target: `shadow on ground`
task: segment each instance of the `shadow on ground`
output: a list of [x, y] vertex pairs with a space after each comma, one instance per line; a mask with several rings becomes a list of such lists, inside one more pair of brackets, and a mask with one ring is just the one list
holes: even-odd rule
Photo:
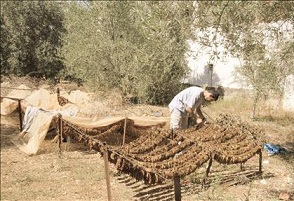
[[[214, 186], [221, 185], [228, 187], [235, 185], [243, 185], [251, 182], [255, 180], [264, 179], [274, 177], [272, 173], [258, 173], [258, 167], [253, 166], [251, 167], [246, 167], [246, 170], [224, 171], [217, 171], [211, 172], [204, 185], [202, 185], [201, 178], [194, 178], [194, 181], [181, 180], [181, 191], [182, 197], [186, 195], [197, 194], [201, 192], [205, 191]], [[142, 201], [157, 201], [155, 200], [165, 201], [174, 200], [174, 188], [173, 181], [169, 181], [164, 184], [153, 185], [149, 185], [145, 184], [141, 181], [137, 181], [128, 175], [123, 174], [117, 177], [118, 181], [133, 189], [135, 193], [135, 200]]]
[[11, 139], [19, 133], [19, 131], [18, 127], [13, 127], [10, 125], [5, 124], [1, 124], [1, 149], [6, 148], [13, 146], [15, 145], [11, 142]]

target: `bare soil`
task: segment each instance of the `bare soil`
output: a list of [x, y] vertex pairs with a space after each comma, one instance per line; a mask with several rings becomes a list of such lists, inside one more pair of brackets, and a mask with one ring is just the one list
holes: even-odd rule
[[[99, 201], [108, 200], [105, 176], [105, 166], [103, 158], [96, 151], [91, 151], [82, 143], [62, 143], [62, 153], [59, 154], [58, 144], [50, 142], [53, 136], [49, 133], [36, 156], [29, 156], [19, 150], [10, 140], [19, 133], [17, 112], [7, 116], [1, 116], [1, 200], [10, 201], [52, 200]], [[181, 180], [182, 201], [209, 200], [221, 201], [236, 200], [245, 201], [294, 200], [294, 119], [286, 117], [273, 121], [260, 121], [254, 123], [264, 130], [268, 141], [287, 148], [288, 153], [269, 156], [263, 150], [263, 171], [261, 175], [255, 174], [258, 170], [258, 155], [245, 162], [242, 171], [239, 165], [223, 165], [213, 162], [211, 172], [206, 186], [202, 189], [200, 180], [204, 177], [205, 166], [199, 169], [194, 173]], [[162, 185], [146, 185], [141, 181], [137, 181], [129, 176], [118, 172], [112, 164], [110, 164], [111, 197], [116, 201], [151, 200], [174, 200], [173, 180]], [[138, 106], [128, 106], [125, 112], [130, 112], [143, 115], [158, 110], [162, 111], [162, 116], [168, 116], [168, 108], [143, 105]], [[212, 116], [217, 112], [209, 107], [204, 110]], [[226, 111], [225, 107], [218, 112]]]

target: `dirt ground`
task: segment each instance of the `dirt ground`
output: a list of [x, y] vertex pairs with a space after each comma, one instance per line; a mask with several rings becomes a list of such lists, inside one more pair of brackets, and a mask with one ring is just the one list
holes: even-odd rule
[[[19, 133], [17, 112], [7, 116], [1, 116], [1, 200], [6, 201], [57, 200], [94, 201], [107, 200], [107, 193], [104, 161], [100, 154], [90, 150], [82, 143], [62, 143], [62, 154], [59, 154], [58, 144], [51, 142], [52, 137], [49, 133], [37, 155], [29, 156], [19, 150], [10, 140]], [[264, 129], [269, 142], [278, 143], [289, 150], [284, 154], [269, 156], [263, 150], [263, 174], [257, 174], [259, 157], [255, 156], [246, 162], [242, 170], [239, 165], [223, 165], [213, 162], [211, 172], [206, 186], [202, 189], [200, 183], [205, 171], [205, 166], [199, 169], [194, 173], [181, 180], [182, 201], [206, 201], [210, 200], [221, 201], [257, 201], [294, 200], [294, 118], [278, 121], [265, 121], [257, 122], [257, 126]], [[141, 181], [137, 181], [127, 175], [118, 173], [114, 166], [110, 164], [111, 197], [115, 201], [152, 200], [175, 200], [172, 181], [159, 185], [146, 185]], [[128, 107], [128, 112], [145, 114], [158, 110], [162, 111], [163, 116], [168, 115], [167, 107], [141, 106]], [[213, 115], [214, 111], [207, 108], [207, 112]]]

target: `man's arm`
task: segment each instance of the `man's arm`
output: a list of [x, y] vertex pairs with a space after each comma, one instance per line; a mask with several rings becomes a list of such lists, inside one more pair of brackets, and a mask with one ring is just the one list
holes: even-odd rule
[[186, 112], [192, 117], [194, 118], [195, 116], [194, 111], [193, 113], [192, 107], [191, 109], [188, 105], [186, 108]]
[[206, 121], [206, 119], [203, 114], [201, 110], [201, 106], [197, 107], [195, 113], [196, 111], [196, 115], [193, 111], [193, 109], [187, 106], [186, 109], [187, 113], [193, 118], [195, 119], [197, 124], [201, 123], [205, 123]]
[[201, 109], [201, 105], [196, 108], [196, 113], [198, 118], [197, 119], [197, 123], [205, 122], [206, 120], [206, 119], [203, 114]]

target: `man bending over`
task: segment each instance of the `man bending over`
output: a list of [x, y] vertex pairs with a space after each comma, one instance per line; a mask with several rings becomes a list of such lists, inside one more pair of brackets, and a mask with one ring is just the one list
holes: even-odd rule
[[214, 88], [209, 88], [209, 87], [204, 90], [204, 89], [200, 87], [193, 86], [188, 88], [187, 88], [177, 94], [172, 100], [169, 105], [170, 113], [171, 113], [170, 128], [174, 131], [176, 131], [180, 129], [184, 129], [188, 127], [188, 118], [189, 116], [195, 119], [196, 119], [197, 124], [203, 124], [207, 121], [206, 120], [201, 110], [201, 106], [204, 102], [205, 101], [209, 102], [218, 100], [219, 94]]

